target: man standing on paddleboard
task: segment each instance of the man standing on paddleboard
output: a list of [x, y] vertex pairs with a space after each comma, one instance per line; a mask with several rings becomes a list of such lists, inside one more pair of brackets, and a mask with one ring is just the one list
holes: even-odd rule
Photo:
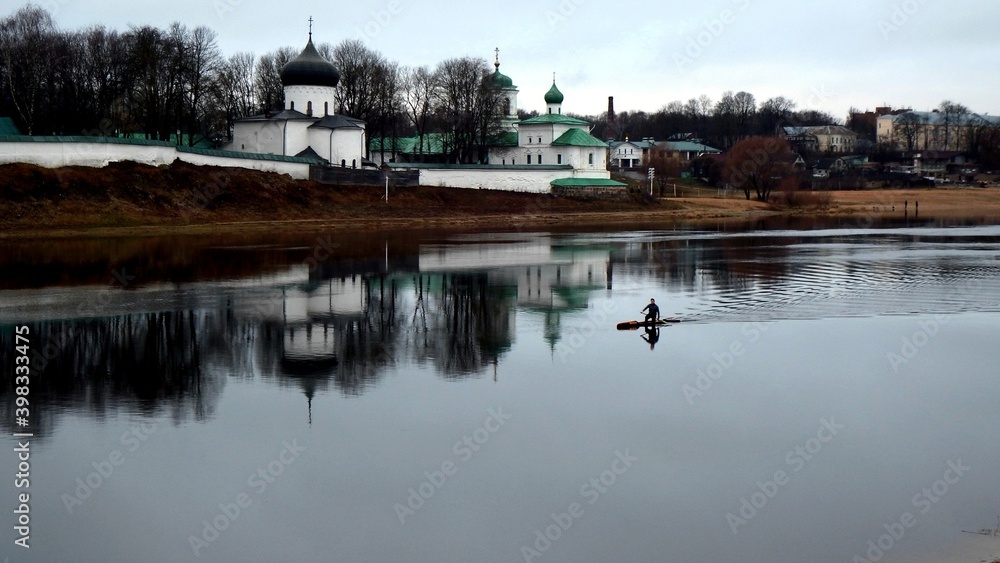
[[645, 313], [645, 322], [648, 323], [659, 320], [660, 313], [659, 308], [655, 303], [655, 299], [650, 299], [650, 303], [640, 312]]

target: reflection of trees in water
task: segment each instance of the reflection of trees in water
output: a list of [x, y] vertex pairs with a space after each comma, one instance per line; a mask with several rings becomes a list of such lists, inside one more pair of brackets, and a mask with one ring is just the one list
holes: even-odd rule
[[[432, 362], [447, 378], [462, 377], [479, 372], [496, 362], [502, 354], [511, 348], [513, 340], [512, 316], [516, 305], [516, 288], [489, 285], [488, 275], [483, 273], [443, 275], [440, 289], [418, 295], [418, 302], [425, 312], [428, 306], [431, 311], [430, 318], [424, 312], [414, 334], [420, 336], [409, 341], [418, 362]], [[422, 280], [417, 290], [423, 292]]]
[[[404, 361], [433, 365], [445, 378], [466, 377], [484, 372], [512, 347], [516, 288], [491, 285], [487, 273], [414, 278], [412, 288], [406, 278], [374, 277], [364, 282], [364, 306], [358, 313], [311, 312], [306, 319], [294, 323], [247, 313], [231, 298], [215, 309], [159, 312], [69, 321], [48, 321], [31, 324], [33, 358], [30, 391], [32, 429], [39, 436], [54, 426], [53, 416], [63, 408], [78, 409], [97, 417], [110, 416], [129, 410], [146, 413], [169, 412], [175, 420], [211, 418], [227, 377], [277, 377], [302, 389], [310, 399], [316, 391], [332, 385], [347, 395], [359, 394], [376, 383], [386, 369]], [[13, 431], [15, 399], [12, 376], [0, 384], [4, 398], [0, 403], [4, 428]], [[0, 361], [9, 366], [14, 362], [13, 327], [6, 327], [0, 336]]]
[[[124, 407], [146, 412], [167, 408], [176, 420], [193, 419], [200, 420], [212, 416], [224, 379], [206, 373], [202, 368], [204, 346], [199, 339], [210, 332], [204, 329], [203, 317], [192, 311], [152, 313], [75, 321], [48, 321], [31, 324], [32, 365], [30, 385], [31, 415], [37, 433], [52, 423], [43, 419], [52, 415], [51, 409], [44, 406], [67, 405], [84, 408], [99, 417], [117, 412]], [[13, 413], [12, 379], [4, 382], [5, 407]], [[13, 346], [4, 341], [2, 354], [5, 365], [10, 365]], [[9, 331], [4, 331], [4, 339], [11, 338]], [[3, 424], [9, 424], [12, 417], [6, 417]]]

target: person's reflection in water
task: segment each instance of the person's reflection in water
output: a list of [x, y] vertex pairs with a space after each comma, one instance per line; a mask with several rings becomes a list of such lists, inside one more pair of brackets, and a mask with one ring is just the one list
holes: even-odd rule
[[660, 333], [659, 327], [654, 326], [652, 327], [645, 327], [645, 334], [641, 336], [644, 340], [648, 342], [651, 350], [653, 350], [655, 346], [659, 339]]

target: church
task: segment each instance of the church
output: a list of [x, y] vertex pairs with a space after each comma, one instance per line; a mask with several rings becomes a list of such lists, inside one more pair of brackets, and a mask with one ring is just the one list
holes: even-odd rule
[[310, 29], [308, 42], [302, 52], [283, 67], [280, 74], [284, 92], [284, 108], [275, 114], [270, 112], [241, 119], [234, 124], [232, 143], [223, 149], [241, 152], [301, 157], [325, 160], [336, 167], [355, 168], [374, 164], [365, 160], [367, 139], [364, 121], [334, 113], [336, 88], [340, 80], [340, 74], [335, 65], [321, 56], [314, 46]]
[[[377, 168], [376, 162], [385, 162], [394, 170], [418, 171], [420, 184], [450, 187], [498, 189], [539, 192], [574, 190], [625, 190], [625, 184], [611, 180], [607, 169], [608, 145], [590, 134], [590, 123], [563, 114], [564, 96], [554, 82], [545, 95], [546, 113], [524, 120], [518, 119], [518, 89], [510, 78], [501, 73], [498, 50], [494, 73], [489, 77], [503, 94], [502, 135], [488, 152], [488, 162], [477, 165], [446, 164], [444, 152], [439, 155], [442, 160], [435, 164], [414, 163], [406, 147], [420, 146], [416, 139], [375, 139], [369, 144], [364, 121], [334, 113], [336, 93], [341, 74], [334, 64], [321, 56], [314, 46], [310, 29], [308, 42], [302, 52], [283, 67], [280, 76], [284, 92], [284, 104], [281, 110], [244, 118], [234, 123], [233, 140], [225, 149], [245, 153], [306, 158], [337, 168]], [[434, 151], [433, 134], [424, 138], [421, 156], [427, 156], [427, 144]]]

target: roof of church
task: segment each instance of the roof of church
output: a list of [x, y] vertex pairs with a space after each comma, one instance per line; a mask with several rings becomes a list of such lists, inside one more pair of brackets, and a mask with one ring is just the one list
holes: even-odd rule
[[341, 75], [335, 65], [321, 56], [313, 45], [311, 34], [306, 46], [298, 56], [284, 65], [280, 72], [280, 76], [283, 86], [318, 86], [337, 87]]
[[326, 162], [326, 160], [322, 157], [310, 146], [294, 156], [297, 158], [302, 158]]
[[551, 143], [552, 146], [569, 146], [592, 147], [607, 147], [607, 144], [586, 132], [580, 129], [573, 128], [568, 130], [562, 135]]
[[503, 74], [499, 70], [498, 66], [496, 70], [491, 76], [493, 81], [495, 85], [501, 88], [513, 88], [514, 86], [513, 82], [511, 78]]
[[590, 124], [585, 121], [560, 114], [544, 114], [521, 121], [520, 123], [529, 125], [536, 124], [561, 124], [579, 126], [589, 126]]
[[237, 121], [257, 121], [280, 120], [311, 120], [316, 118], [307, 116], [307, 115], [296, 110], [283, 110], [276, 113], [260, 114], [247, 117]]
[[312, 128], [324, 128], [331, 129], [354, 128], [365, 129], [365, 122], [357, 119], [341, 115], [329, 115], [322, 118], [309, 127]]
[[557, 87], [554, 80], [552, 86], [549, 90], [544, 97], [546, 103], [551, 104], [561, 104], [564, 100], [564, 96]]
[[0, 117], [0, 135], [15, 135], [13, 136], [21, 135], [21, 132], [11, 118], [7, 117]]
[[627, 186], [627, 184], [609, 179], [581, 178], [565, 178], [553, 180], [549, 185], [564, 187], [618, 187]]

